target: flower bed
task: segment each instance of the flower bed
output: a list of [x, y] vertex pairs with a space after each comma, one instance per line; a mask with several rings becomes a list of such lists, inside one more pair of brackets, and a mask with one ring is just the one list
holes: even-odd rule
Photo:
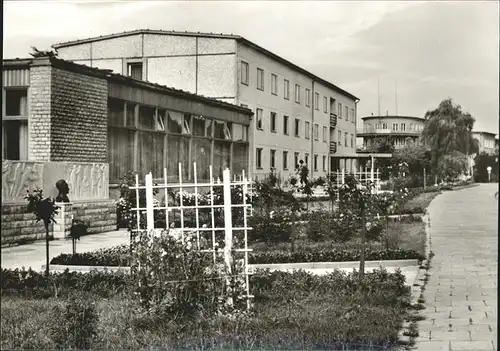
[[[359, 250], [342, 250], [315, 248], [311, 249], [301, 250], [292, 253], [287, 251], [280, 250], [263, 252], [253, 252], [249, 254], [249, 264], [286, 263], [315, 262], [336, 262], [357, 261], [361, 258]], [[121, 245], [116, 247], [83, 253], [69, 254], [62, 254], [53, 258], [50, 264], [67, 265], [100, 266], [130, 266], [130, 253], [128, 245]], [[366, 260], [373, 260], [377, 261], [382, 260], [423, 259], [422, 255], [415, 251], [411, 250], [396, 249], [382, 250], [372, 250], [368, 249], [365, 254]]]
[[[2, 332], [1, 349], [74, 349], [79, 347], [74, 341], [86, 343], [86, 349], [204, 349], [256, 350], [269, 349], [348, 349], [365, 350], [390, 349], [398, 345], [398, 332], [409, 311], [409, 291], [404, 285], [404, 276], [398, 272], [391, 274], [382, 270], [367, 274], [361, 282], [357, 273], [335, 272], [326, 276], [315, 276], [302, 271], [293, 273], [260, 271], [251, 277], [251, 293], [255, 296], [251, 313], [202, 314], [187, 321], [173, 321], [170, 315], [152, 316], [144, 313], [132, 293], [123, 289], [129, 278], [113, 274], [94, 273], [90, 275], [70, 273], [52, 274], [48, 277], [32, 272], [30, 278], [26, 279], [27, 271], [12, 271], [2, 270], [2, 299], [1, 312]], [[76, 302], [66, 300], [66, 296], [78, 294], [80, 290], [89, 292], [85, 297]], [[105, 298], [92, 290], [93, 285], [100, 285], [100, 292], [105, 292], [105, 284], [109, 293]], [[84, 319], [74, 312], [86, 309], [94, 318]]]

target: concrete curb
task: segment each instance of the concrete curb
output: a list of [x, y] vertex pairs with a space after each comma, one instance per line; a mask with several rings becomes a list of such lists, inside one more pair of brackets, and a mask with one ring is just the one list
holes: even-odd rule
[[[322, 262], [300, 263], [270, 264], [255, 264], [249, 265], [249, 272], [252, 273], [257, 269], [285, 270], [314, 269], [359, 269], [359, 261], [349, 261], [347, 262]], [[130, 273], [130, 267], [85, 266], [71, 265], [65, 265], [51, 264], [48, 269], [52, 272], [63, 272], [67, 269], [73, 272], [79, 272], [86, 273], [92, 271], [104, 271], [115, 272], [120, 271], [124, 273]], [[381, 267], [388, 268], [394, 268], [418, 266], [418, 260], [414, 259], [410, 260], [394, 260], [372, 261], [366, 261], [365, 266], [366, 269], [373, 269]], [[45, 270], [46, 265], [41, 265], [41, 271]]]
[[[259, 264], [248, 265], [254, 269], [271, 269], [275, 270], [306, 269], [359, 269], [360, 261], [348, 261], [344, 262], [319, 262], [297, 263]], [[409, 260], [392, 260], [370, 261], [365, 261], [365, 268], [371, 268], [388, 267], [392, 268], [403, 267], [418, 266], [418, 259], [411, 259]]]

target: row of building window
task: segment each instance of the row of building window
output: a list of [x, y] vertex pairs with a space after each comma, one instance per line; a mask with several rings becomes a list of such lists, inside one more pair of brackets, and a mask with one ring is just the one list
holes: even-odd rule
[[[404, 132], [407, 131], [406, 128], [406, 123], [392, 123], [392, 131], [400, 131]], [[411, 123], [408, 126], [408, 131], [422, 132], [423, 128], [423, 124]], [[377, 130], [387, 130], [388, 128], [388, 124], [384, 122], [382, 123], [378, 123], [374, 125], [376, 131]]]
[[[277, 112], [270, 112], [270, 128], [272, 133], [278, 133], [278, 125], [279, 125]], [[257, 120], [256, 125], [257, 129], [264, 130], [263, 123], [263, 110], [259, 108], [256, 111]], [[289, 120], [290, 120], [289, 116], [284, 115], [283, 118], [282, 130], [284, 135], [290, 135]], [[301, 121], [299, 118], [295, 118], [294, 123], [294, 137], [300, 137], [300, 129]], [[305, 131], [304, 135], [305, 139], [310, 139], [310, 122], [305, 120]], [[328, 129], [326, 126], [322, 126], [322, 142], [328, 142], [328, 135], [327, 137]], [[313, 136], [315, 140], [319, 140], [319, 124], [315, 123], [313, 131]]]
[[[344, 141], [343, 145], [346, 147], [349, 147], [354, 148], [354, 134], [349, 134], [348, 132], [344, 132]], [[343, 132], [340, 130], [338, 130], [338, 134], [337, 143], [338, 147], [342, 147], [342, 136]], [[350, 140], [350, 144], [349, 141], [349, 139]]]
[[[327, 155], [320, 155], [315, 154], [313, 158], [313, 167], [314, 171], [319, 171], [319, 157], [321, 156], [322, 166], [322, 171], [327, 171]], [[263, 156], [263, 148], [256, 148], [256, 165], [257, 169], [263, 169], [263, 164], [262, 160]], [[277, 169], [277, 150], [273, 149], [270, 149], [270, 163], [269, 165], [271, 169]], [[282, 170], [289, 170], [289, 151], [282, 151]], [[297, 170], [299, 166], [300, 157], [300, 153], [296, 152], [294, 154], [294, 160], [293, 169]], [[304, 161], [307, 166], [309, 163], [309, 154], [305, 152], [304, 157]]]
[[[334, 98], [330, 98], [330, 113], [335, 114], [340, 118], [344, 118], [351, 121], [353, 124], [355, 121], [355, 116], [354, 109], [344, 106], [340, 103], [336, 103]], [[246, 61], [241, 61], [241, 73], [240, 80], [242, 85], [249, 85], [250, 77], [250, 70], [249, 65]], [[256, 88], [261, 91], [265, 91], [265, 74], [263, 69], [257, 67], [257, 84]], [[270, 90], [272, 95], [278, 96], [278, 76], [271, 72], [271, 86]], [[285, 100], [290, 100], [290, 81], [284, 78], [283, 83], [283, 96]], [[296, 103], [301, 104], [302, 100], [301, 97], [301, 88], [299, 84], [295, 84], [294, 97]], [[305, 106], [310, 108], [311, 102], [311, 90], [307, 88], [305, 90]], [[314, 100], [314, 108], [319, 111], [320, 107], [320, 94], [315, 91]], [[329, 102], [327, 97], [323, 96], [323, 112], [328, 114], [328, 106]]]

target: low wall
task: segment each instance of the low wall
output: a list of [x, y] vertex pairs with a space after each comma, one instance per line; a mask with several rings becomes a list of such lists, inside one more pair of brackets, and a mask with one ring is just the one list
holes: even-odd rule
[[[36, 223], [35, 216], [31, 213], [27, 213], [27, 204], [2, 204], [1, 215], [1, 245], [5, 246], [27, 241], [37, 240], [45, 238], [45, 229], [42, 221]], [[73, 211], [74, 219], [86, 221], [90, 224], [88, 231], [89, 234], [112, 231], [116, 230], [116, 206], [114, 200], [94, 200], [92, 201], [75, 201], [73, 204]]]

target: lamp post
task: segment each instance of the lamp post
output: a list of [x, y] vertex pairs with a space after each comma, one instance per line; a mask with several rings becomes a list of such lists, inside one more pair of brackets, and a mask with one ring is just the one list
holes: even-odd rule
[[488, 177], [488, 184], [490, 181], [491, 177], [491, 173], [492, 167], [490, 166], [487, 167]]

